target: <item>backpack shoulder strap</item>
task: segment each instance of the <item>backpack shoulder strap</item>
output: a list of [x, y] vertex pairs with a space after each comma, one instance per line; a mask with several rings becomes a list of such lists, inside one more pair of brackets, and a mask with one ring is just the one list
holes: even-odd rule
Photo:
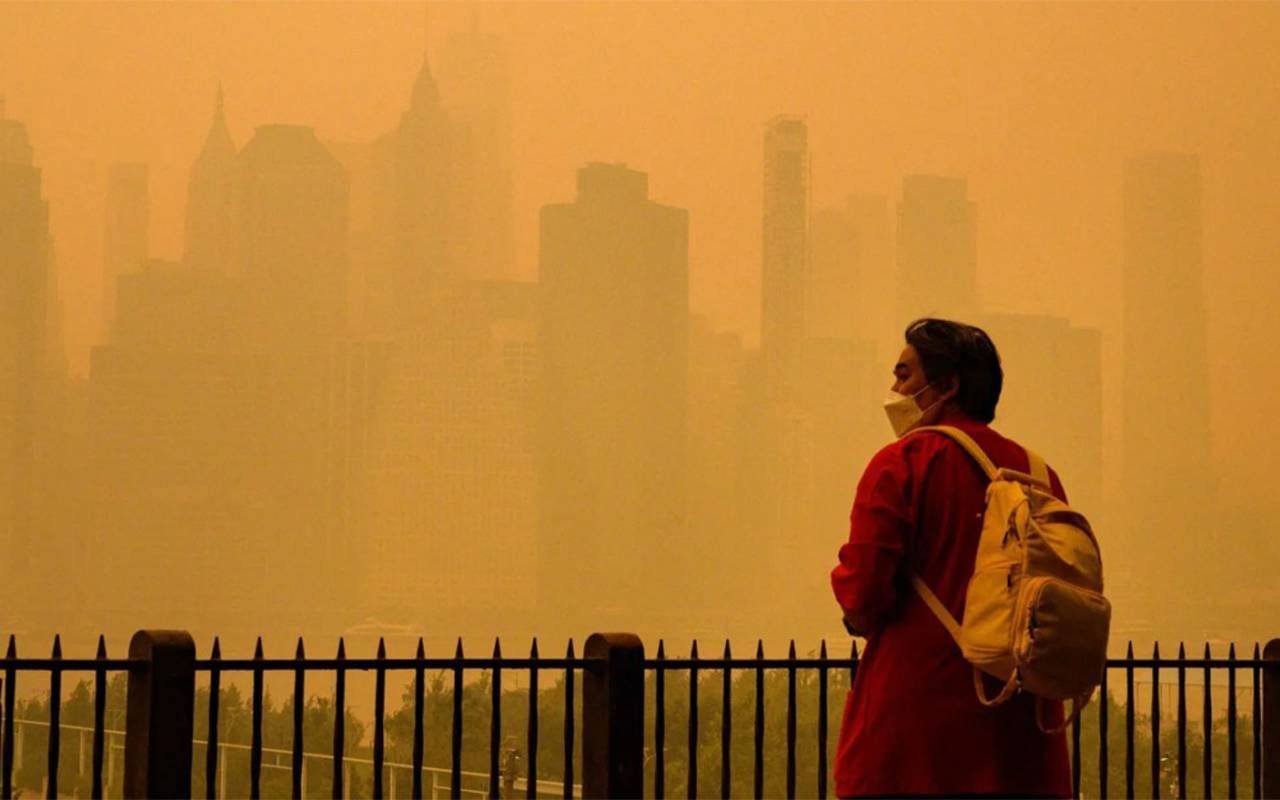
[[1051, 487], [1051, 482], [1046, 462], [1036, 453], [1028, 448], [1024, 448], [1028, 458], [1030, 474], [1037, 481], [1047, 487]]
[[946, 629], [956, 643], [963, 649], [960, 624], [918, 574], [913, 569], [910, 573], [910, 579], [913, 586], [922, 599]]
[[968, 434], [956, 427], [944, 425], [918, 427], [910, 433], [932, 431], [946, 435], [962, 446], [977, 463], [989, 480], [997, 480], [999, 476], [999, 471], [986, 453]]

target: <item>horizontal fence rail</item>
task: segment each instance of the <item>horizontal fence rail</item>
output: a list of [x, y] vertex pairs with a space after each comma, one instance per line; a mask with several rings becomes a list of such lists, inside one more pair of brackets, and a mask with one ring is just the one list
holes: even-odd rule
[[[413, 658], [390, 658], [381, 639], [374, 658], [349, 658], [342, 638], [333, 657], [308, 658], [300, 638], [292, 658], [266, 658], [259, 638], [252, 658], [223, 658], [216, 638], [208, 658], [196, 658], [189, 636], [175, 632], [139, 632], [127, 658], [109, 658], [101, 636], [94, 659], [64, 659], [58, 636], [48, 657], [20, 657], [11, 635], [0, 672], [0, 798], [15, 797], [15, 764], [25, 763], [22, 742], [45, 739], [44, 795], [74, 794], [58, 784], [64, 731], [79, 741], [79, 765], [72, 778], [90, 774], [90, 796], [104, 798], [116, 780], [116, 753], [123, 751], [124, 796], [191, 795], [192, 746], [202, 748], [205, 797], [225, 797], [228, 752], [248, 760], [248, 796], [261, 797], [263, 772], [289, 772], [292, 797], [305, 796], [307, 771], [329, 772], [332, 797], [351, 797], [354, 766], [369, 778], [358, 790], [376, 798], [401, 795], [512, 797], [669, 796], [832, 796], [833, 726], [860, 665], [856, 641], [846, 655], [831, 657], [824, 641], [815, 652], [800, 658], [792, 641], [784, 657], [767, 657], [761, 641], [751, 656], [734, 656], [728, 641], [718, 656], [700, 656], [695, 641], [685, 657], [670, 656], [663, 640], [649, 659], [636, 637], [595, 634], [580, 658], [570, 640], [562, 657], [543, 658], [534, 639], [527, 656], [505, 657], [497, 640], [489, 657], [467, 657], [459, 640], [451, 656], [427, 658], [421, 639]], [[1101, 690], [1068, 730], [1076, 797], [1280, 796], [1280, 639], [1241, 657], [1232, 644], [1225, 657], [1213, 655], [1208, 645], [1194, 658], [1180, 645], [1175, 656], [1136, 657], [1131, 643], [1124, 657], [1108, 659]], [[564, 692], [559, 780], [539, 777], [541, 679], [549, 676]], [[293, 676], [291, 747], [264, 745], [266, 674]], [[248, 741], [219, 741], [223, 674], [248, 673]], [[410, 757], [388, 757], [386, 679], [393, 672], [413, 675], [404, 700], [414, 715], [408, 729], [398, 721], [401, 742], [411, 727]], [[318, 672], [332, 677], [332, 738], [327, 743], [305, 741], [306, 681]], [[437, 674], [436, 693], [451, 683], [447, 720], [437, 713], [432, 723], [448, 731], [448, 767], [426, 764], [426, 673]], [[487, 769], [463, 768], [464, 744], [483, 741], [463, 703], [487, 684], [466, 684], [468, 672], [488, 680]], [[359, 742], [351, 742], [346, 676], [356, 670], [374, 677], [373, 719]], [[523, 752], [503, 733], [504, 677], [515, 675], [528, 690]], [[91, 673], [92, 724], [63, 721], [63, 674]], [[109, 675], [128, 676], [127, 709], [114, 712], [124, 727], [107, 727]], [[209, 678], [197, 731], [195, 674]], [[179, 731], [175, 756], [156, 751], [165, 731]], [[41, 697], [18, 706], [20, 687]]]

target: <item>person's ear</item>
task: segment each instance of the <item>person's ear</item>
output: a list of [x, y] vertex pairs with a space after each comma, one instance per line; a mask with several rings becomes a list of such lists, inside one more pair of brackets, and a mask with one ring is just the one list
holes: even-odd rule
[[943, 403], [949, 402], [955, 398], [958, 394], [960, 386], [958, 376], [952, 375], [947, 378], [945, 385], [938, 400]]

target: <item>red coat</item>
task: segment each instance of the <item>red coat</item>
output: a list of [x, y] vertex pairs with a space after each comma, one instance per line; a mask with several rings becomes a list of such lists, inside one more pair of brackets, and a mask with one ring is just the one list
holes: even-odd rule
[[[1035, 726], [1035, 697], [1021, 693], [1000, 708], [984, 708], [975, 696], [971, 668], [946, 630], [907, 582], [906, 569], [914, 568], [957, 619], [961, 619], [980, 534], [987, 478], [959, 445], [942, 434], [925, 432], [898, 439], [874, 455], [859, 483], [852, 510], [849, 542], [842, 546], [832, 579], [835, 595], [847, 618], [868, 640], [846, 701], [835, 761], [835, 786], [840, 797], [864, 795], [964, 795], [1071, 796], [1071, 775], [1065, 734], [1044, 735]], [[1024, 471], [1030, 468], [1023, 448], [985, 425], [954, 415], [944, 421], [968, 432], [998, 465]], [[1045, 718], [1046, 727], [1062, 722], [1062, 704], [1050, 703]], [[1051, 474], [1055, 494], [1066, 499], [1056, 474]], [[988, 693], [999, 691], [998, 681], [990, 679]]]

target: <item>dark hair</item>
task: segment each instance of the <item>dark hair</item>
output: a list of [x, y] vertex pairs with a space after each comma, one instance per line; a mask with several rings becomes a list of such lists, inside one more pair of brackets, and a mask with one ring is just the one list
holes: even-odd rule
[[994, 418], [1003, 383], [1003, 374], [998, 353], [994, 344], [983, 330], [975, 326], [944, 319], [922, 318], [911, 323], [905, 330], [906, 343], [915, 349], [927, 379], [931, 385], [955, 377], [958, 383], [958, 392], [953, 402], [967, 415], [980, 422], [990, 423]]

